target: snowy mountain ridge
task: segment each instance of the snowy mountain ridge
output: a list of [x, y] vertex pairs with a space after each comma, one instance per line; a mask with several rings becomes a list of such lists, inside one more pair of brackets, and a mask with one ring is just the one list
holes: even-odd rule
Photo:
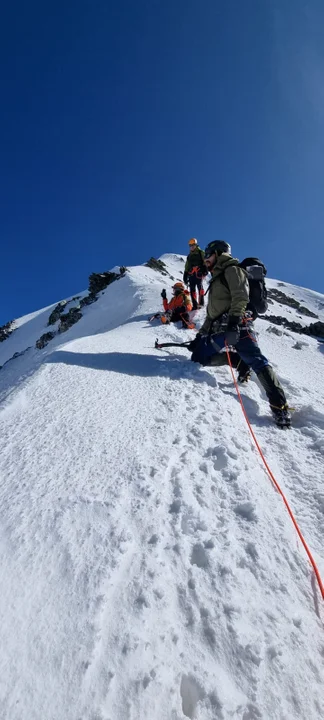
[[[194, 336], [194, 332], [148, 322], [148, 317], [161, 308], [161, 290], [183, 276], [183, 257], [167, 253], [161, 259], [166, 265], [166, 276], [146, 266], [133, 267], [99, 294], [96, 302], [82, 308], [82, 318], [65, 333], [58, 334], [40, 351], [34, 344], [45, 331], [54, 305], [19, 319], [11, 336], [0, 345], [1, 496], [0, 547], [2, 577], [0, 601], [0, 717], [9, 720], [221, 720], [316, 720], [324, 716], [324, 608], [311, 568], [280, 497], [271, 485], [249, 436], [228, 368], [216, 370], [194, 366], [183, 348], [155, 351], [155, 339], [179, 342]], [[294, 411], [292, 430], [285, 432], [273, 426], [264, 394], [255, 378], [241, 391], [247, 412], [271, 468], [287, 496], [323, 578], [324, 574], [323, 526], [324, 512], [323, 467], [324, 444], [323, 343], [260, 318], [255, 324], [261, 346], [278, 373]], [[324, 295], [274, 280], [267, 280], [267, 287], [284, 293], [324, 321]], [[294, 308], [272, 299], [270, 314], [308, 325], [312, 320]], [[205, 318], [203, 309], [195, 317], [198, 328]], [[69, 308], [78, 302], [69, 298]]]

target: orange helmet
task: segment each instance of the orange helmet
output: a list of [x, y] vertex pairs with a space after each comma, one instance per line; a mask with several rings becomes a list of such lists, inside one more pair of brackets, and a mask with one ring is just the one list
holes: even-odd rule
[[175, 293], [179, 293], [184, 291], [185, 290], [185, 286], [183, 282], [179, 281], [180, 282], [176, 282], [173, 286], [173, 292]]
[[198, 243], [196, 238], [191, 238], [188, 243], [190, 247], [193, 247], [197, 245]]

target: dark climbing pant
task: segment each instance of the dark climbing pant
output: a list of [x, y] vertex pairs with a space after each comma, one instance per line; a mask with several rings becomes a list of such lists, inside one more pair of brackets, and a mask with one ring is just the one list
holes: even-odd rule
[[187, 327], [188, 322], [190, 325], [190, 317], [185, 305], [184, 305], [179, 308], [176, 308], [172, 313], [170, 318], [170, 322], [175, 322], [182, 321], [183, 326]]
[[[282, 387], [276, 375], [267, 358], [263, 356], [257, 342], [256, 337], [252, 329], [242, 326], [240, 334], [240, 338], [235, 347], [237, 353], [231, 352], [230, 355], [234, 367], [239, 368], [239, 358], [254, 370], [267, 395], [270, 405], [275, 408], [280, 408], [286, 404], [286, 398]], [[221, 333], [208, 336], [202, 336], [201, 342], [192, 354], [191, 360], [200, 364], [217, 366], [226, 365], [228, 361], [226, 353], [221, 352], [225, 347], [225, 333]]]
[[[204, 291], [202, 281], [203, 280], [202, 275], [200, 272], [193, 273], [189, 275], [189, 283], [190, 291], [193, 307], [195, 310], [199, 304], [204, 305]], [[196, 296], [198, 291], [198, 297]]]

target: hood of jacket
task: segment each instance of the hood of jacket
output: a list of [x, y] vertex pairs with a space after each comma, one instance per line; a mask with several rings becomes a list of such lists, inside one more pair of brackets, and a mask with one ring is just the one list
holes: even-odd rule
[[233, 257], [227, 253], [222, 253], [217, 259], [217, 261], [212, 269], [211, 273], [214, 278], [221, 274], [225, 271], [227, 267], [234, 266], [234, 265], [239, 266], [239, 260]]

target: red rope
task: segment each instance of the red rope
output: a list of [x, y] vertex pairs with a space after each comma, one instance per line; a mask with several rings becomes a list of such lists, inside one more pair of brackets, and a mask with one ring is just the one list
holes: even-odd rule
[[267, 471], [271, 480], [280, 494], [282, 498], [299, 537], [311, 563], [320, 589], [323, 600], [324, 598], [324, 588], [319, 571], [311, 552], [302, 534], [297, 522], [285, 496], [274, 476], [264, 456], [261, 448], [256, 437], [246, 412], [238, 385], [234, 374], [227, 343], [226, 344], [226, 349], [227, 357], [233, 380], [247, 425]]

